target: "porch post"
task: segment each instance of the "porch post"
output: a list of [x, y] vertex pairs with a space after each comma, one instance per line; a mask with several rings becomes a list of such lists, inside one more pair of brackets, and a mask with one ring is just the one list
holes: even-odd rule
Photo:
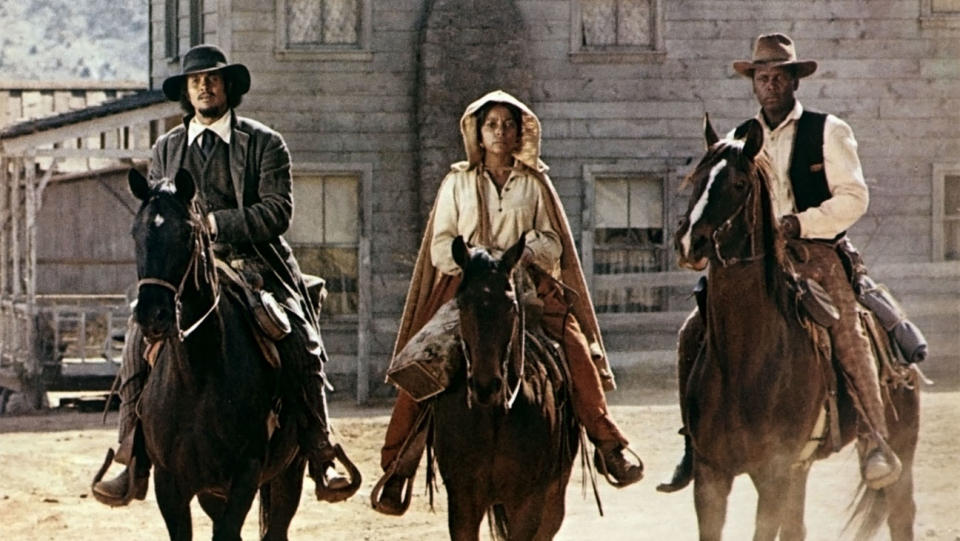
[[10, 216], [9, 209], [9, 194], [11, 178], [8, 169], [10, 165], [10, 160], [4, 155], [0, 157], [0, 299], [5, 297], [8, 290], [8, 267], [7, 262], [9, 261], [8, 244], [8, 230], [7, 223]]

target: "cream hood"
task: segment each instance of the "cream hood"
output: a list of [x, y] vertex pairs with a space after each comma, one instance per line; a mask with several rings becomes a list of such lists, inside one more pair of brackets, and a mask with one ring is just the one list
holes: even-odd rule
[[520, 147], [513, 155], [516, 160], [537, 172], [543, 173], [549, 169], [540, 159], [541, 131], [540, 122], [536, 115], [523, 103], [513, 96], [501, 90], [496, 90], [487, 94], [470, 104], [466, 109], [460, 121], [460, 127], [466, 154], [468, 168], [472, 168], [481, 162], [483, 154], [477, 136], [477, 119], [474, 114], [486, 104], [490, 102], [506, 103], [517, 107], [521, 112], [522, 123]]

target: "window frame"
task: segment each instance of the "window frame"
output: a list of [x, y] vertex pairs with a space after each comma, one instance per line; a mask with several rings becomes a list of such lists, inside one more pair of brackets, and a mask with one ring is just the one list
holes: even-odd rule
[[581, 22], [582, 11], [581, 0], [570, 0], [570, 46], [569, 59], [575, 63], [662, 63], [666, 58], [666, 54], [664, 42], [664, 0], [650, 0], [651, 6], [651, 46], [619, 46], [591, 47], [582, 45], [583, 39], [583, 32]]
[[191, 47], [200, 44], [204, 42], [204, 10], [203, 8], [204, 0], [190, 0], [189, 5], [189, 24], [190, 34], [189, 38]]
[[164, 5], [164, 24], [163, 28], [164, 36], [164, 55], [167, 60], [172, 62], [178, 60], [180, 55], [179, 38], [179, 17], [180, 13], [179, 4], [179, 0], [165, 0]]
[[960, 29], [960, 11], [950, 12], [939, 12], [934, 10], [933, 6], [934, 0], [920, 0], [920, 14], [919, 19], [921, 27], [925, 29], [931, 28], [946, 29]]
[[[372, 214], [372, 186], [373, 168], [372, 164], [366, 163], [295, 162], [292, 171], [293, 182], [296, 183], [297, 176], [356, 176], [358, 183], [358, 199], [357, 280], [358, 295], [357, 302], [357, 313], [332, 316], [325, 322], [336, 323], [358, 322], [358, 328], [369, 329], [371, 320], [370, 289], [372, 285], [371, 252], [370, 233]], [[361, 341], [358, 345], [363, 349], [364, 345]]]
[[372, 37], [372, 20], [373, 4], [372, 0], [360, 0], [360, 26], [357, 46], [331, 45], [321, 45], [310, 48], [288, 48], [287, 19], [287, 0], [275, 0], [276, 23], [274, 56], [279, 60], [322, 60], [369, 62], [373, 60], [373, 54], [371, 49]]
[[955, 215], [949, 215], [945, 213], [943, 206], [946, 190], [946, 179], [950, 176], [960, 177], [960, 162], [956, 163], [935, 163], [933, 167], [932, 188], [931, 244], [932, 260], [936, 262], [948, 261], [945, 257], [945, 228], [947, 221], [956, 218], [960, 218], [960, 211]]
[[[629, 160], [611, 164], [583, 164], [583, 183], [581, 219], [580, 252], [582, 266], [586, 282], [591, 293], [595, 292], [594, 254], [595, 250], [596, 212], [596, 184], [599, 179], [614, 177], [652, 177], [659, 178], [661, 183], [661, 196], [664, 244], [664, 261], [674, 260], [673, 246], [669, 239], [671, 234], [670, 225], [673, 221], [668, 187], [673, 173], [673, 168], [666, 160]], [[668, 268], [658, 272], [669, 272]]]

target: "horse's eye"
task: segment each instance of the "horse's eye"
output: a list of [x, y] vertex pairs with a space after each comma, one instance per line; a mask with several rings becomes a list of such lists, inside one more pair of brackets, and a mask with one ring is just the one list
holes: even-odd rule
[[744, 191], [747, 187], [747, 183], [744, 181], [736, 181], [738, 182], [734, 182], [733, 186], [736, 191], [740, 192]]

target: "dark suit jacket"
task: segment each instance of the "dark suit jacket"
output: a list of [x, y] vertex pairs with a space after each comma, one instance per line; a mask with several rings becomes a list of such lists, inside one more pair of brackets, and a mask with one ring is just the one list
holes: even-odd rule
[[[267, 286], [282, 303], [292, 296], [307, 313], [307, 319], [316, 323], [299, 268], [289, 246], [281, 236], [288, 228], [293, 214], [292, 184], [290, 166], [290, 155], [282, 136], [270, 128], [254, 120], [238, 116], [231, 111], [233, 127], [229, 147], [230, 172], [234, 190], [236, 207], [212, 210], [217, 226], [216, 242], [233, 246], [244, 252], [254, 251], [269, 265], [282, 285], [281, 290]], [[183, 164], [187, 148], [187, 126], [192, 117], [186, 116], [184, 122], [160, 137], [153, 148], [153, 158], [148, 177], [152, 184], [164, 179], [173, 179]], [[265, 276], [267, 284], [274, 282]]]

